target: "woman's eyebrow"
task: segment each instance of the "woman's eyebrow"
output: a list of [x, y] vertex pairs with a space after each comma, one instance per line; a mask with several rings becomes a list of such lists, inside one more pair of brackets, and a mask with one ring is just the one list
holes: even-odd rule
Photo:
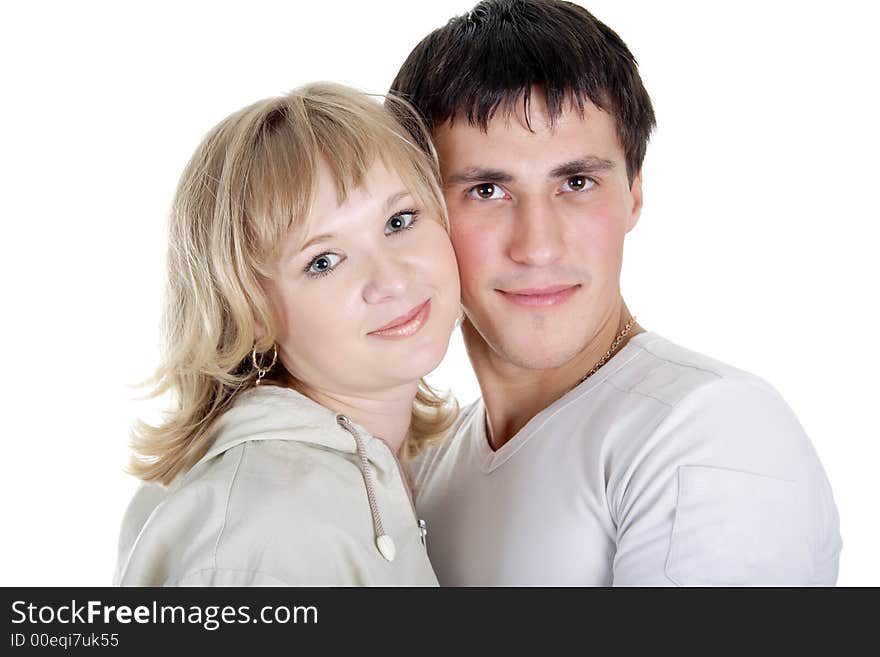
[[566, 162], [558, 166], [551, 170], [548, 176], [550, 178], [558, 178], [572, 176], [579, 174], [590, 173], [601, 171], [606, 171], [614, 169], [615, 165], [613, 161], [595, 156], [586, 156], [582, 158]]
[[488, 168], [484, 167], [471, 167], [462, 172], [449, 175], [444, 181], [444, 185], [467, 183], [473, 184], [480, 183], [490, 183], [505, 184], [510, 183], [513, 179], [512, 175], [499, 169]]
[[393, 206], [403, 199], [411, 195], [408, 190], [401, 190], [389, 196], [385, 203], [385, 210], [388, 211]]
[[337, 235], [328, 233], [326, 234], [321, 234], [313, 237], [303, 244], [297, 249], [297, 253], [301, 253], [310, 247], [316, 244], [334, 239]]
[[[337, 235], [330, 233], [326, 233], [312, 237], [298, 248], [297, 253], [301, 252], [316, 244], [335, 239]], [[385, 203], [385, 210], [388, 210], [401, 200], [411, 195], [408, 190], [401, 190], [389, 196]]]

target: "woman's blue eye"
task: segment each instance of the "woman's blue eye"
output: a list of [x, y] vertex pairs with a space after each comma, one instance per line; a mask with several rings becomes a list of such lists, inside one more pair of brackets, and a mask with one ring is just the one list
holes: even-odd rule
[[342, 257], [336, 254], [328, 253], [324, 253], [314, 258], [309, 264], [306, 270], [307, 273], [313, 275], [318, 276], [326, 274], [333, 270], [341, 261]]
[[399, 232], [411, 228], [416, 221], [418, 213], [413, 210], [406, 210], [395, 214], [386, 222], [385, 233], [387, 235]]

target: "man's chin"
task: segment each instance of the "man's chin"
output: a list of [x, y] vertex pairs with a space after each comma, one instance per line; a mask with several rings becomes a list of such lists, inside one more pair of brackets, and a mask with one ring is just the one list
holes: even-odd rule
[[523, 342], [502, 344], [497, 343], [491, 346], [497, 357], [517, 367], [530, 370], [549, 370], [559, 368], [567, 364], [579, 354], [584, 346], [580, 344], [574, 345], [551, 345], [535, 347], [534, 343]]

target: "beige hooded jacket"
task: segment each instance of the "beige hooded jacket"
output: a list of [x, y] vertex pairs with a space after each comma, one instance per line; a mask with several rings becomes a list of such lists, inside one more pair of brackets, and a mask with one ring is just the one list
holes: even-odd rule
[[425, 527], [417, 518], [398, 460], [385, 443], [351, 422], [290, 389], [266, 385], [246, 391], [215, 424], [213, 446], [196, 465], [166, 488], [152, 484], [142, 484], [126, 512], [120, 537], [119, 556], [114, 582], [121, 585], [200, 585], [433, 586], [437, 583], [425, 550]]

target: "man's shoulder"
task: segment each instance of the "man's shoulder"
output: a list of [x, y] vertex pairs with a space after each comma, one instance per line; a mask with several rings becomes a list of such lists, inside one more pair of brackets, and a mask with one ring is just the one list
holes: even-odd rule
[[[681, 464], [695, 464], [739, 470], [793, 480], [823, 476], [815, 450], [792, 409], [776, 389], [760, 377], [691, 350], [679, 346], [655, 334], [647, 334], [635, 344], [637, 351], [628, 363], [607, 378], [620, 397], [616, 411], [618, 424], [627, 431], [614, 433], [616, 442], [633, 459], [643, 466], [664, 464], [674, 470]], [[622, 419], [636, 416], [642, 419], [638, 427]], [[659, 459], [642, 459], [634, 454], [664, 456]]]
[[[653, 334], [642, 335], [633, 345], [628, 362], [607, 378], [612, 394], [600, 395], [613, 406], [610, 433], [608, 499], [618, 526], [626, 529], [655, 521], [672, 541], [664, 549], [667, 577], [678, 583], [834, 582], [840, 544], [837, 513], [829, 483], [810, 440], [791, 408], [773, 386], [755, 375], [680, 346]], [[622, 567], [621, 574], [636, 572]], [[622, 574], [617, 581], [629, 581]]]
[[[760, 377], [676, 344], [656, 334], [640, 334], [627, 345], [627, 351], [605, 378], [575, 398], [565, 412], [568, 417], [575, 417], [592, 439], [601, 443], [605, 452], [619, 456], [621, 468], [630, 474], [663, 464], [672, 470], [684, 463], [702, 463], [778, 476], [789, 476], [796, 470], [818, 471], [815, 451], [791, 407], [774, 387]], [[663, 459], [643, 459], [648, 454], [665, 454]]]
[[630, 344], [630, 356], [622, 366], [611, 373], [604, 382], [621, 391], [652, 400], [670, 408], [678, 407], [685, 400], [708, 390], [726, 391], [750, 389], [759, 392], [759, 396], [780, 399], [772, 386], [758, 376], [677, 344], [655, 333], [645, 333], [634, 338]]

